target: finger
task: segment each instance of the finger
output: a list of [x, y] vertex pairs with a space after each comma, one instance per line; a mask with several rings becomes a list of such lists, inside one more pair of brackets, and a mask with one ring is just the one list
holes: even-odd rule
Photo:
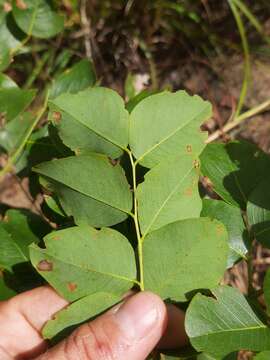
[[166, 330], [161, 340], [158, 345], [158, 348], [163, 349], [174, 349], [182, 347], [188, 345], [189, 340], [187, 335], [185, 331], [184, 323], [185, 319], [185, 313], [174, 305], [168, 303], [167, 307], [168, 321], [168, 325]]
[[70, 359], [99, 360], [108, 360], [112, 359], [123, 360], [144, 360], [156, 345], [165, 330], [167, 323], [167, 313], [165, 305], [159, 297], [149, 292], [141, 292], [126, 300], [120, 307], [116, 307], [115, 311], [108, 312], [93, 321], [82, 326], [74, 332], [71, 336], [43, 355], [37, 358], [37, 360], [66, 360]]
[[35, 356], [40, 353], [46, 348], [46, 344], [42, 338], [40, 332], [45, 323], [58, 311], [67, 305], [67, 301], [62, 298], [50, 287], [40, 287], [33, 290], [22, 293], [7, 301], [0, 303], [0, 326], [3, 330], [0, 339], [0, 349], [6, 349], [12, 358], [22, 354], [26, 356]]

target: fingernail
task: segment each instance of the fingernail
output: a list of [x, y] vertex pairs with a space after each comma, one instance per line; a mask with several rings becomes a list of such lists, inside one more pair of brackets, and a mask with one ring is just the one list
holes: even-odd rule
[[153, 300], [153, 295], [149, 293], [142, 292], [132, 297], [125, 302], [118, 310], [115, 314], [115, 318], [119, 326], [126, 338], [127, 338], [131, 341], [139, 341], [143, 338], [150, 334], [156, 324], [159, 320], [159, 310], [156, 304], [156, 299]]

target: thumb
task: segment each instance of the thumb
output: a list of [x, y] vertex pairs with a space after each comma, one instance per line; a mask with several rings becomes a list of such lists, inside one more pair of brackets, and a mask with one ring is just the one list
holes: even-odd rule
[[47, 353], [39, 357], [35, 360], [67, 360], [72, 359], [95, 360], [110, 360], [114, 359], [121, 360], [144, 360], [157, 344], [163, 333], [167, 324], [167, 318], [166, 307], [159, 297], [149, 292], [141, 292], [131, 297], [124, 303], [110, 310], [93, 321], [83, 325], [79, 328], [66, 339], [55, 347], [46, 352]]

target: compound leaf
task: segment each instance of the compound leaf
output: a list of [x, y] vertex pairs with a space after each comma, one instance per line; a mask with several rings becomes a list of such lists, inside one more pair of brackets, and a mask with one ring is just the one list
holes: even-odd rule
[[67, 70], [56, 78], [53, 83], [50, 93], [50, 98], [54, 98], [64, 93], [76, 93], [86, 88], [94, 85], [96, 81], [96, 77], [93, 65], [89, 60], [85, 59], [75, 64], [73, 67]]
[[204, 147], [205, 134], [200, 131], [200, 125], [211, 116], [211, 105], [197, 96], [190, 96], [184, 91], [180, 91], [173, 93], [165, 91], [148, 97], [143, 100], [132, 110], [130, 118], [130, 137], [129, 141], [131, 149], [138, 162], [144, 166], [150, 168], [162, 161], [179, 154], [185, 155], [189, 153], [198, 156]]
[[156, 166], [147, 173], [145, 177], [145, 181], [138, 186], [136, 194], [138, 202], [139, 219], [141, 231], [144, 236], [148, 233], [170, 223], [183, 219], [199, 217], [202, 205], [201, 199], [198, 191], [199, 169], [199, 161], [188, 155], [173, 158]]
[[51, 185], [51, 189], [56, 193], [64, 210], [68, 215], [72, 215], [77, 219], [77, 223], [91, 223], [95, 226], [110, 225], [123, 221], [132, 208], [132, 196], [123, 170], [119, 164], [112, 164], [110, 160], [105, 156], [93, 153], [86, 155], [74, 156], [43, 163], [33, 169], [46, 178]]
[[229, 238], [229, 246], [230, 250], [227, 263], [227, 267], [229, 268], [233, 266], [235, 262], [241, 258], [246, 258], [245, 256], [248, 251], [244, 241], [245, 227], [243, 219], [241, 213], [240, 209], [237, 208], [222, 201], [217, 200], [203, 199], [203, 208], [200, 216], [216, 219], [223, 223], [226, 227], [228, 232]]
[[209, 288], [217, 285], [225, 272], [228, 253], [228, 236], [224, 225], [217, 221], [206, 218], [198, 218], [179, 221], [165, 226], [158, 230], [152, 232], [145, 237], [143, 244], [143, 260], [144, 280], [145, 288], [158, 294], [164, 299], [168, 298], [178, 301], [187, 301], [190, 292], [196, 289]]
[[76, 94], [62, 94], [51, 102], [54, 106], [55, 115], [61, 122], [61, 112], [64, 112], [72, 117], [75, 121], [91, 130], [97, 135], [117, 146], [122, 149], [127, 147], [128, 141], [128, 130], [129, 126], [128, 117], [128, 113], [125, 109], [123, 99], [114, 91], [106, 88], [98, 87], [89, 88]]
[[25, 0], [19, 1], [13, 0], [13, 15], [15, 20], [17, 24], [26, 34], [34, 36], [40, 38], [49, 38], [54, 36], [64, 29], [64, 17], [59, 15], [53, 9], [49, 0]]
[[270, 350], [270, 329], [260, 321], [251, 308], [243, 295], [236, 289], [226, 286], [221, 286], [211, 291], [215, 298], [210, 298], [200, 294], [196, 295], [191, 302], [186, 314], [186, 330], [192, 344], [197, 351], [203, 351], [216, 356], [224, 356], [232, 352], [241, 350], [258, 351]]
[[270, 246], [270, 197], [269, 178], [261, 181], [251, 194], [250, 194], [247, 205], [247, 214], [249, 225], [251, 225], [251, 231], [256, 240], [263, 244], [264, 246], [269, 248]]
[[93, 317], [98, 315], [121, 300], [120, 296], [110, 293], [102, 292], [98, 292], [78, 300], [59, 312], [54, 316], [53, 320], [48, 321], [42, 331], [43, 337], [46, 339], [50, 339], [68, 327], [79, 324], [88, 320]]
[[115, 230], [107, 228], [97, 230], [89, 226], [82, 226], [65, 229], [51, 233], [44, 238], [46, 249], [42, 249], [32, 244], [30, 248], [30, 253], [32, 264], [43, 277], [64, 297], [69, 301], [73, 301], [100, 291], [111, 292], [117, 294], [121, 294], [132, 287], [136, 278], [136, 269], [135, 258], [133, 250], [127, 239], [121, 234]]
[[226, 144], [220, 143], [209, 143], [201, 155], [201, 168], [203, 175], [208, 177], [213, 184], [216, 193], [229, 204], [245, 209], [248, 198], [251, 192], [270, 169], [270, 161], [268, 156], [261, 151], [253, 144], [245, 142], [238, 142], [234, 141]]

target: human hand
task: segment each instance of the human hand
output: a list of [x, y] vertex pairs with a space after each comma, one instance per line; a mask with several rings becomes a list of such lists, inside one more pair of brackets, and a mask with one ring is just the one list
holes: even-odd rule
[[26, 359], [47, 360], [109, 360], [113, 359], [122, 360], [144, 360], [158, 344], [163, 348], [175, 348], [187, 344], [187, 338], [184, 331], [184, 314], [173, 305], [166, 307], [159, 297], [149, 292], [142, 292], [126, 298], [124, 301], [96, 319], [79, 327], [66, 339], [53, 348], [48, 349], [47, 344], [42, 338], [40, 332], [45, 323], [58, 311], [66, 306], [67, 302], [62, 298], [50, 287], [42, 287], [23, 293], [5, 302], [0, 302], [0, 360], [19, 360]]

